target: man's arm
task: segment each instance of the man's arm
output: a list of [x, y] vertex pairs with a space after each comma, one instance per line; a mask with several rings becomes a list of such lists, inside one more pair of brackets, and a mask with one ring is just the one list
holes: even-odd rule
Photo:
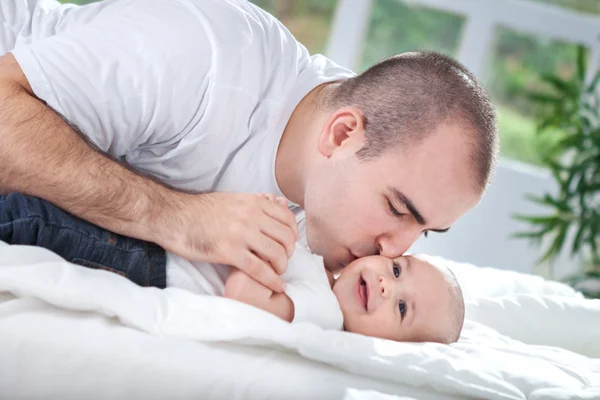
[[283, 283], [279, 276], [287, 267], [287, 257], [293, 253], [297, 232], [294, 216], [286, 207], [255, 195], [230, 193], [187, 194], [172, 190], [152, 180], [137, 174], [108, 157], [94, 150], [60, 117], [34, 96], [32, 88], [13, 56], [8, 54], [0, 58], [0, 193], [20, 192], [42, 198], [75, 215], [104, 228], [123, 235], [154, 242], [186, 259], [227, 264], [243, 270], [270, 288], [281, 292]]
[[294, 318], [294, 306], [292, 301], [285, 293], [275, 293], [271, 290], [257, 282], [242, 271], [236, 269], [232, 269], [227, 279], [225, 286], [225, 297], [239, 301], [256, 307], [273, 314], [283, 319], [288, 322], [292, 322]]
[[107, 229], [124, 235], [152, 241], [158, 241], [152, 235], [161, 210], [160, 206], [168, 201], [168, 189], [131, 171], [108, 157], [95, 151], [60, 117], [35, 97], [27, 80], [12, 55], [8, 54], [0, 58], [0, 193], [20, 192], [44, 198], [70, 212]]

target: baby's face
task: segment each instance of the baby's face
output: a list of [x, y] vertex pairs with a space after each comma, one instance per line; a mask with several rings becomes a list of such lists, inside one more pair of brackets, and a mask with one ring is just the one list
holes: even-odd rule
[[333, 288], [343, 313], [345, 330], [352, 332], [398, 341], [437, 341], [444, 342], [454, 322], [450, 308], [453, 293], [449, 288], [449, 283], [444, 274], [430, 264], [413, 257], [400, 257], [393, 260], [378, 255], [357, 259], [347, 266], [336, 281]]

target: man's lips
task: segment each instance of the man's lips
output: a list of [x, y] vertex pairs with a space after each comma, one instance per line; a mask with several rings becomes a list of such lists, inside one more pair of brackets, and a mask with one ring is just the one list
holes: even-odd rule
[[347, 264], [348, 264], [359, 258], [359, 257], [355, 255], [352, 251], [348, 249], [348, 259]]
[[373, 249], [369, 249], [365, 251], [360, 251], [352, 250], [348, 248], [347, 250], [348, 254], [348, 263], [349, 263], [357, 259], [362, 258], [373, 255], [378, 254], [378, 251], [377, 251]]

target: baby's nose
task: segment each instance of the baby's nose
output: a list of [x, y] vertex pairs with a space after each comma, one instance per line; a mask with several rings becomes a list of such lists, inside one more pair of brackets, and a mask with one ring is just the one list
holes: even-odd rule
[[379, 276], [378, 282], [379, 280], [380, 293], [383, 298], [386, 298], [390, 295], [388, 285], [386, 278]]

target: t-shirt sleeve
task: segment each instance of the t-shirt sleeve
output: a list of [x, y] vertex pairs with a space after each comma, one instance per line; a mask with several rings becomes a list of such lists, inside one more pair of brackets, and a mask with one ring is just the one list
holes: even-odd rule
[[294, 316], [293, 323], [306, 322], [313, 323], [325, 329], [341, 330], [343, 326], [343, 316], [337, 300], [329, 284], [322, 258], [312, 254], [299, 245], [289, 262], [287, 271], [282, 276], [286, 284], [285, 294], [292, 300], [294, 307]]
[[185, 1], [132, 0], [97, 3], [91, 6], [68, 8], [53, 27], [54, 31], [17, 44], [12, 52], [37, 96], [75, 125], [99, 148], [119, 158], [139, 147], [166, 144], [173, 140], [202, 113], [204, 100], [203, 96], [210, 84], [212, 48], [204, 28]]

